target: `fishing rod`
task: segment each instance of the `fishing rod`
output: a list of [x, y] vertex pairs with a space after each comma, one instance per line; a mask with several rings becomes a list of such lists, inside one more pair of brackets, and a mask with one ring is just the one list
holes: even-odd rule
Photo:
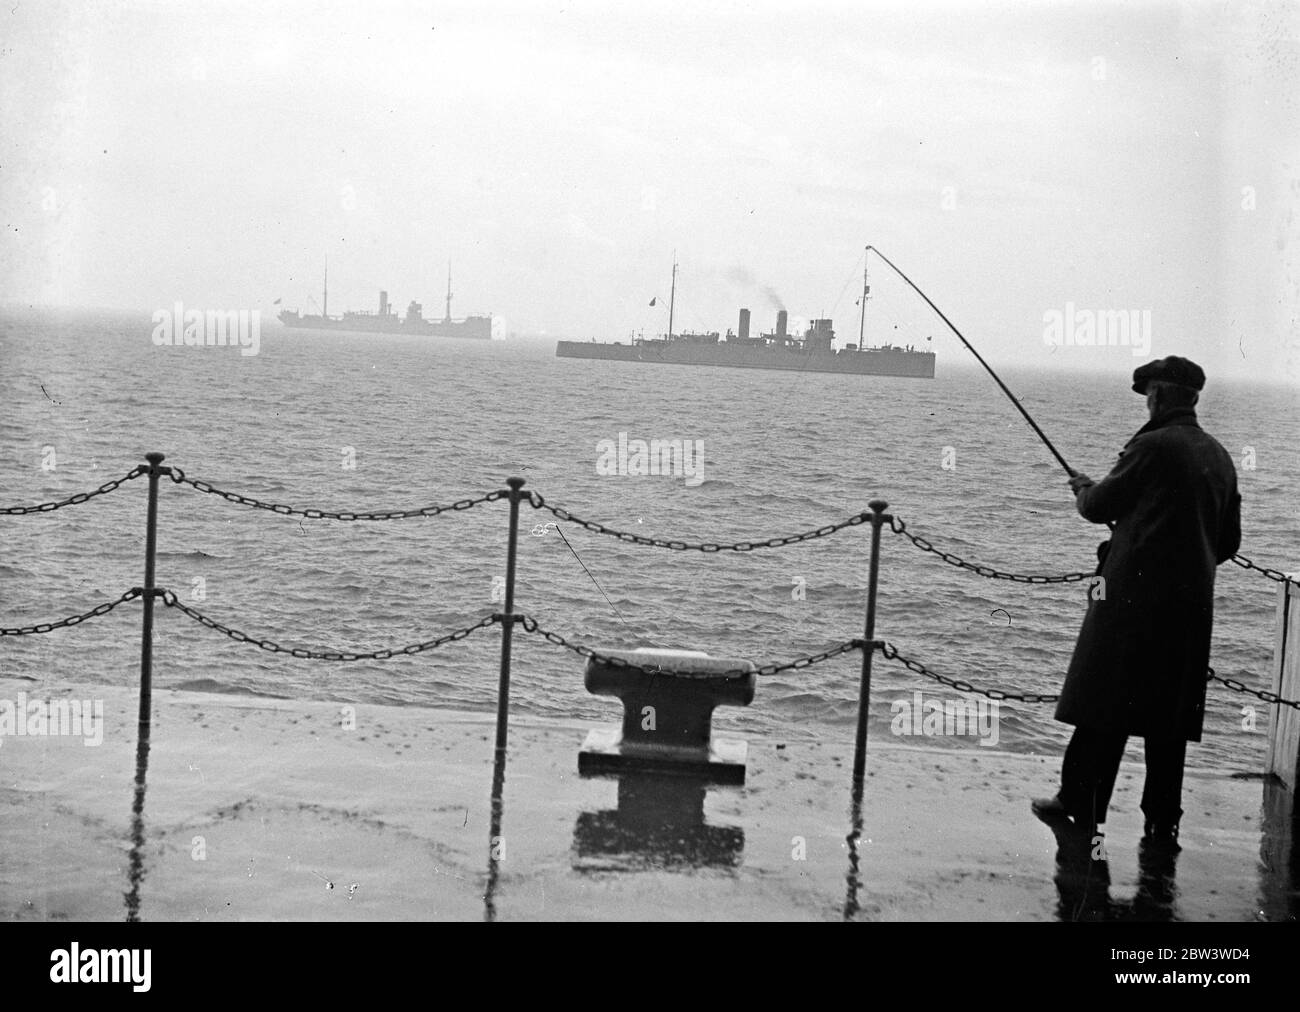
[[869, 252], [874, 252], [882, 260], [927, 303], [975, 357], [994, 380], [1070, 477], [1075, 477], [1078, 473], [1067, 462], [1017, 398], [1013, 394], [992, 368], [959, 330], [937, 306], [910, 278], [876, 247], [869, 245], [865, 249]]

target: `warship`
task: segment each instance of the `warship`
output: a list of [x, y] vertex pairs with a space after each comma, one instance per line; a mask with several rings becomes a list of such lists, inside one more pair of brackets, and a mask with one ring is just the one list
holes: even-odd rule
[[320, 315], [305, 314], [295, 310], [282, 310], [277, 317], [286, 327], [322, 330], [412, 334], [483, 340], [490, 340], [492, 336], [492, 320], [490, 315], [468, 316], [461, 320], [453, 320], [451, 313], [452, 294], [450, 265], [448, 271], [445, 315], [441, 321], [424, 319], [422, 303], [415, 301], [410, 302], [404, 315], [399, 315], [390, 304], [387, 291], [379, 291], [378, 311], [345, 311], [341, 317], [328, 316], [328, 270], [326, 266]]
[[628, 342], [558, 341], [556, 357], [699, 366], [785, 370], [933, 379], [935, 371], [936, 354], [906, 346], [884, 345], [868, 346], [865, 341], [865, 312], [870, 293], [869, 275], [864, 267], [859, 340], [836, 350], [834, 346], [835, 333], [832, 319], [812, 319], [803, 335], [788, 334], [788, 312], [782, 308], [778, 313], [774, 332], [750, 336], [750, 309], [740, 308], [737, 332], [675, 333], [673, 329], [677, 264], [674, 260], [667, 335], [655, 338], [633, 337]]

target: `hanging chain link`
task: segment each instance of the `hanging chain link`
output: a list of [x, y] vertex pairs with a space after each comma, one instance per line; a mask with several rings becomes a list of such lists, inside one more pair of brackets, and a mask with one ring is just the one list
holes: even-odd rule
[[477, 505], [506, 497], [509, 493], [503, 490], [492, 491], [476, 498], [460, 500], [449, 505], [436, 505], [402, 511], [380, 511], [368, 512], [330, 511], [312, 508], [301, 509], [281, 504], [270, 503], [215, 487], [208, 482], [187, 477], [179, 467], [172, 467], [170, 477], [174, 483], [187, 485], [201, 492], [214, 495], [230, 502], [283, 515], [296, 516], [314, 519], [330, 519], [342, 521], [376, 521], [435, 516], [445, 512], [467, 510]]
[[1248, 687], [1238, 679], [1220, 677], [1211, 666], [1208, 670], [1207, 681], [1217, 681], [1232, 691], [1252, 695], [1267, 703], [1284, 705], [1300, 710], [1300, 700], [1291, 700], [1283, 698], [1268, 690], [1259, 690]]
[[477, 630], [493, 624], [499, 620], [495, 615], [486, 616], [473, 625], [433, 639], [399, 648], [369, 652], [321, 651], [285, 647], [268, 639], [261, 639], [225, 625], [214, 620], [180, 601], [173, 592], [168, 590], [160, 593], [164, 604], [181, 612], [198, 623], [222, 633], [237, 642], [248, 643], [268, 652], [287, 654], [297, 658], [336, 661], [383, 660], [402, 655], [415, 655], [467, 637]]
[[106, 614], [122, 604], [143, 596], [143, 590], [137, 587], [125, 592], [116, 600], [105, 602], [86, 612], [55, 621], [19, 628], [0, 628], [0, 637], [46, 633], [56, 629], [77, 625], [91, 618]]
[[[993, 567], [969, 562], [954, 554], [937, 549], [930, 541], [907, 530], [907, 524], [900, 518], [894, 515], [890, 520], [890, 528], [894, 533], [902, 535], [923, 551], [934, 555], [950, 565], [969, 570], [987, 578], [1000, 579], [1029, 584], [1069, 583], [1092, 579], [1094, 574], [1078, 572], [1055, 575], [1020, 574], [1001, 571]], [[1300, 582], [1279, 570], [1258, 565], [1251, 560], [1239, 555], [1234, 555], [1231, 561], [1244, 569], [1256, 571], [1274, 581], [1300, 586]]]
[[1053, 694], [1044, 694], [1009, 692], [997, 689], [980, 689], [962, 680], [949, 678], [931, 670], [923, 664], [900, 654], [894, 645], [886, 641], [878, 641], [875, 645], [886, 659], [896, 660], [913, 672], [932, 679], [959, 691], [980, 694], [997, 701], [1008, 700], [1029, 703], [1056, 702], [1060, 696]]
[[1269, 579], [1283, 583], [1288, 583], [1300, 587], [1300, 582], [1284, 573], [1275, 569], [1258, 565], [1251, 560], [1241, 555], [1233, 555], [1230, 560], [1244, 569], [1257, 571]]
[[[971, 692], [983, 695], [993, 700], [1009, 700], [1030, 703], [1056, 702], [1060, 696], [1051, 694], [1014, 693], [996, 689], [984, 689], [978, 688], [965, 681], [946, 677], [930, 670], [924, 664], [905, 657], [890, 642], [881, 641], [876, 644], [887, 659], [899, 661], [910, 670], [962, 692]], [[1300, 701], [1286, 699], [1266, 690], [1256, 690], [1235, 679], [1220, 677], [1211, 666], [1207, 671], [1206, 681], [1216, 681], [1234, 691], [1251, 695], [1271, 704], [1278, 704], [1300, 709]]]
[[675, 539], [652, 538], [618, 530], [599, 523], [576, 517], [566, 509], [548, 504], [539, 493], [531, 492], [526, 496], [533, 507], [549, 511], [560, 520], [574, 523], [596, 533], [615, 537], [624, 542], [674, 550], [698, 550], [709, 554], [724, 551], [747, 552], [755, 549], [780, 547], [828, 536], [848, 527], [859, 525], [870, 520], [872, 514], [868, 512], [859, 513], [840, 522], [791, 536], [771, 538], [759, 541], [745, 541], [733, 543], [691, 542]]
[[53, 511], [66, 506], [83, 503], [96, 496], [108, 494], [127, 482], [147, 473], [148, 469], [147, 465], [139, 465], [121, 478], [106, 483], [94, 490], [76, 494], [64, 500], [42, 503], [37, 505], [8, 507], [0, 508], [0, 515], [21, 515]]
[[[723, 679], [741, 679], [750, 675], [769, 676], [786, 670], [800, 670], [848, 652], [861, 649], [865, 641], [858, 639], [847, 641], [819, 653], [801, 657], [788, 662], [768, 664], [754, 669], [738, 668], [719, 671], [683, 671], [667, 669], [655, 664], [639, 665], [624, 658], [607, 655], [571, 641], [562, 635], [542, 628], [535, 619], [525, 615], [514, 615], [513, 620], [519, 622], [527, 632], [538, 634], [550, 642], [565, 648], [578, 655], [613, 668], [640, 672], [645, 674], [694, 679], [718, 678]], [[503, 622], [508, 617], [501, 616]]]
[[937, 549], [926, 539], [908, 531], [906, 524], [901, 518], [894, 516], [890, 520], [890, 528], [894, 533], [902, 535], [922, 551], [933, 554], [948, 564], [971, 571], [987, 578], [1000, 579], [1029, 584], [1045, 584], [1078, 582], [1092, 578], [1092, 574], [1079, 572], [1056, 575], [1027, 575], [1001, 571], [989, 566], [971, 563], [954, 554]]

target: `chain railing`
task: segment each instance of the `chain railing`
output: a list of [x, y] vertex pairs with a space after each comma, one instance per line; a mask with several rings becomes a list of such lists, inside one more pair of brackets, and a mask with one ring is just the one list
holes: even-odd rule
[[1276, 569], [1261, 566], [1249, 559], [1240, 555], [1231, 556], [1231, 561], [1243, 569], [1256, 571], [1270, 580], [1294, 586], [1300, 587], [1300, 581], [1293, 577]]
[[[340, 662], [378, 660], [419, 654], [468, 637], [476, 631], [507, 620], [519, 623], [525, 631], [591, 661], [613, 668], [664, 677], [737, 679], [753, 675], [764, 677], [804, 669], [845, 654], [861, 650], [868, 642], [862, 639], [851, 639], [821, 651], [782, 662], [774, 662], [755, 667], [699, 672], [671, 670], [656, 664], [639, 665], [625, 658], [603, 653], [541, 626], [536, 619], [521, 613], [508, 617], [500, 613], [485, 615], [477, 623], [440, 636], [401, 647], [365, 652], [295, 648], [233, 628], [180, 601], [174, 592], [160, 588], [155, 591], [166, 607], [173, 608], [194, 621], [233, 640], [270, 652], [299, 658]], [[981, 688], [964, 680], [942, 675], [923, 663], [902, 654], [890, 641], [872, 640], [872, 648], [911, 671], [960, 692], [978, 694], [995, 701], [1013, 701], [1033, 704], [1057, 702], [1059, 695]], [[19, 628], [0, 628], [0, 637], [39, 634], [75, 625], [110, 612], [120, 605], [144, 596], [143, 588], [137, 587], [88, 611], [57, 620]], [[1235, 692], [1252, 695], [1264, 702], [1300, 709], [1300, 700], [1286, 699], [1270, 691], [1251, 688], [1239, 680], [1218, 675], [1212, 667], [1207, 670], [1207, 681], [1214, 681]]]
[[126, 483], [146, 473], [149, 469], [144, 465], [139, 465], [121, 478], [110, 481], [91, 491], [76, 494], [66, 499], [27, 506], [0, 507], [0, 515], [23, 515], [35, 513], [47, 513], [68, 506], [81, 504], [95, 497], [110, 493]]
[[[998, 570], [994, 567], [970, 562], [955, 554], [941, 550], [928, 540], [908, 530], [906, 524], [901, 518], [893, 516], [889, 525], [892, 532], [901, 535], [922, 551], [933, 555], [950, 565], [970, 571], [986, 578], [999, 579], [1029, 584], [1045, 584], [1078, 582], [1093, 579], [1095, 574], [1076, 572], [1052, 575], [1022, 574]], [[1242, 568], [1255, 571], [1273, 581], [1300, 586], [1300, 581], [1279, 570], [1261, 566], [1240, 555], [1233, 555], [1231, 561]]]
[[0, 628], [0, 637], [49, 633], [56, 629], [78, 625], [92, 618], [107, 614], [122, 604], [142, 596], [143, 590], [137, 587], [125, 592], [117, 599], [103, 603], [85, 612], [48, 622], [25, 627], [11, 628]]
[[1021, 574], [1003, 571], [990, 566], [972, 563], [954, 554], [938, 549], [928, 540], [909, 531], [905, 522], [896, 515], [890, 518], [889, 528], [895, 533], [901, 535], [922, 551], [933, 555], [950, 565], [970, 571], [987, 578], [1000, 579], [1029, 584], [1071, 583], [1091, 579], [1093, 574], [1076, 572], [1054, 575]]
[[1285, 699], [1271, 691], [1265, 690], [1253, 689], [1236, 679], [1219, 676], [1212, 667], [1208, 669], [1207, 681], [1216, 681], [1232, 691], [1254, 696], [1267, 703], [1287, 706], [1295, 709], [1300, 710], [1300, 700]]
[[314, 508], [298, 508], [282, 504], [265, 502], [256, 498], [218, 488], [205, 481], [187, 477], [179, 467], [172, 466], [170, 476], [173, 483], [186, 485], [200, 492], [213, 495], [232, 503], [288, 516], [296, 516], [312, 519], [328, 519], [342, 521], [378, 521], [437, 516], [443, 513], [467, 510], [481, 504], [505, 498], [510, 493], [502, 490], [493, 491], [474, 498], [465, 499], [444, 505], [433, 505], [405, 510], [359, 512], [355, 511], [332, 511]]
[[829, 536], [843, 529], [869, 522], [872, 516], [870, 512], [858, 513], [842, 521], [798, 534], [755, 541], [742, 541], [733, 543], [693, 542], [677, 539], [653, 538], [615, 529], [601, 523], [580, 518], [563, 508], [549, 504], [537, 492], [530, 492], [527, 497], [534, 508], [547, 510], [560, 520], [573, 523], [595, 533], [614, 537], [623, 542], [673, 550], [696, 550], [706, 553], [715, 553], [725, 551], [746, 552], [758, 549], [782, 547]]
[[1028, 703], [1045, 703], [1056, 702], [1059, 698], [1059, 694], [1041, 694], [978, 688], [963, 680], [950, 678], [933, 671], [920, 662], [900, 654], [895, 646], [887, 641], [877, 641], [875, 645], [886, 659], [896, 661], [915, 673], [939, 682], [957, 691], [983, 695], [992, 700], [1001, 701], [1007, 700]]
[[[1029, 703], [1051, 703], [1059, 700], [1059, 694], [1020, 693], [997, 689], [986, 689], [975, 686], [968, 682], [939, 674], [920, 662], [902, 655], [893, 644], [886, 641], [876, 641], [875, 645], [886, 659], [895, 660], [915, 673], [934, 680], [957, 691], [982, 695], [994, 701], [1008, 700]], [[1251, 688], [1239, 680], [1219, 676], [1212, 667], [1207, 667], [1206, 682], [1218, 682], [1233, 691], [1254, 696], [1267, 703], [1287, 706], [1300, 710], [1300, 700], [1286, 699], [1270, 691]]]
[[706, 678], [739, 679], [754, 675], [765, 677], [791, 670], [801, 670], [843, 654], [862, 649], [865, 641], [860, 639], [849, 640], [816, 654], [802, 656], [790, 661], [763, 665], [755, 668], [738, 668], [715, 671], [692, 672], [671, 670], [655, 664], [641, 665], [623, 658], [602, 653], [572, 641], [558, 633], [542, 628], [534, 618], [518, 614], [515, 618], [527, 632], [539, 635], [548, 641], [571, 651], [577, 655], [609, 667], [652, 675], [661, 675], [686, 678]]
[[329, 650], [315, 650], [287, 647], [267, 638], [260, 638], [219, 622], [180, 601], [174, 593], [168, 590], [160, 594], [163, 603], [202, 625], [221, 633], [236, 642], [246, 643], [268, 652], [283, 654], [297, 658], [330, 661], [386, 660], [395, 657], [416, 655], [465, 638], [473, 633], [498, 621], [498, 616], [490, 615], [469, 626], [429, 640], [413, 643], [403, 647], [364, 652]]
[[[841, 521], [792, 535], [727, 543], [687, 541], [683, 539], [647, 537], [576, 516], [565, 508], [548, 503], [537, 491], [524, 496], [533, 507], [551, 512], [558, 520], [573, 523], [595, 533], [610, 536], [629, 543], [672, 550], [697, 550], [705, 553], [754, 551], [758, 549], [783, 547], [826, 537], [848, 528], [870, 522], [871, 512], [860, 512]], [[458, 512], [509, 497], [509, 491], [502, 489], [458, 501], [403, 510], [369, 511], [342, 511], [297, 507], [271, 502], [216, 487], [207, 481], [188, 477], [180, 467], [163, 469], [174, 482], [232, 503], [287, 516], [344, 521], [376, 521], [430, 517], [451, 512]], [[1088, 580], [1094, 575], [1080, 571], [1060, 574], [1024, 574], [1000, 570], [992, 566], [976, 563], [936, 547], [931, 541], [909, 530], [904, 519], [894, 516], [888, 521], [891, 532], [901, 535], [919, 549], [948, 564], [988, 578], [1031, 584], [1073, 583]], [[0, 515], [21, 515], [46, 512], [82, 503], [115, 490], [121, 485], [149, 472], [147, 465], [138, 466], [119, 479], [62, 500], [27, 506], [0, 507]], [[1254, 571], [1273, 581], [1300, 586], [1300, 580], [1238, 554], [1230, 560], [1243, 569]]]
[[[507, 621], [518, 622], [528, 633], [534, 633], [585, 658], [616, 668], [649, 674], [686, 678], [739, 678], [749, 675], [768, 676], [791, 670], [800, 670], [840, 655], [861, 649], [865, 641], [850, 640], [818, 653], [757, 667], [701, 673], [671, 670], [658, 665], [640, 665], [620, 657], [605, 654], [575, 642], [560, 634], [543, 628], [530, 616], [520, 613], [508, 616], [498, 612], [486, 615], [471, 625], [440, 636], [401, 647], [365, 652], [288, 647], [268, 638], [262, 638], [225, 624], [181, 601], [175, 593], [163, 588], [155, 588], [155, 594], [163, 603], [199, 624], [222, 634], [235, 642], [247, 644], [265, 651], [299, 658], [340, 662], [385, 660], [397, 657], [416, 655], [468, 637], [478, 630]], [[0, 628], [0, 637], [44, 633], [79, 624], [92, 617], [106, 614], [123, 603], [142, 597], [145, 590], [136, 586], [116, 599], [104, 603], [84, 613], [54, 621], [21, 628]]]

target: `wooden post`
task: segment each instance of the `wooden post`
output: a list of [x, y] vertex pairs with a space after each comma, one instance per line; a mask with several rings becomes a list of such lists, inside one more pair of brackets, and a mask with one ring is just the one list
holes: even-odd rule
[[[1279, 586], [1273, 670], [1272, 692], [1286, 699], [1300, 699], [1300, 589], [1288, 582]], [[1273, 718], [1270, 723], [1267, 772], [1276, 775], [1294, 796], [1300, 776], [1300, 709], [1273, 703]]]

